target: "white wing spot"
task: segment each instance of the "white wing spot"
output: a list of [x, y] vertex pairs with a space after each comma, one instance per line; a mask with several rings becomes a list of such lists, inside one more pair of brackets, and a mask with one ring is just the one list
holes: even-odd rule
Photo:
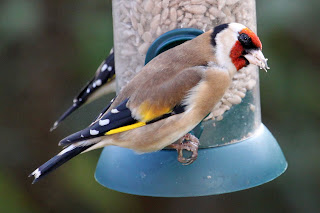
[[108, 68], [108, 65], [106, 64], [104, 64], [101, 69], [102, 73], [103, 72]]
[[100, 86], [102, 83], [101, 79], [97, 79], [99, 80], [96, 80], [95, 84], [98, 86]]
[[86, 92], [89, 93], [90, 93], [90, 88], [87, 88]]
[[117, 114], [115, 113], [119, 113], [119, 110], [115, 109], [112, 109], [111, 112], [112, 113]]
[[32, 174], [36, 179], [41, 176], [41, 172], [38, 167], [33, 173], [32, 171]]
[[108, 71], [112, 71], [112, 67], [110, 65], [108, 68]]
[[90, 135], [95, 135], [99, 134], [99, 131], [95, 130], [90, 130]]
[[94, 82], [92, 86], [94, 89], [96, 87], [96, 83]]
[[78, 100], [77, 99], [73, 99], [73, 103], [76, 103]]
[[109, 119], [105, 119], [103, 120], [99, 120], [99, 125], [102, 126], [108, 125], [110, 122], [110, 120]]

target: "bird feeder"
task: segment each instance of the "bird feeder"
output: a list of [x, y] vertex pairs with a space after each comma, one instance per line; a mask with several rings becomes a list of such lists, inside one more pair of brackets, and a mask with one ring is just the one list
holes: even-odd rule
[[[151, 196], [174, 197], [200, 196], [226, 193], [250, 188], [272, 180], [282, 174], [287, 169], [287, 163], [280, 148], [275, 139], [265, 126], [261, 122], [259, 87], [259, 77], [257, 67], [251, 65], [238, 71], [235, 75], [231, 85], [222, 99], [215, 107], [205, 120], [200, 123], [192, 132], [200, 139], [200, 147], [198, 153], [198, 158], [193, 164], [185, 166], [177, 161], [177, 151], [170, 149], [165, 149], [154, 153], [138, 154], [131, 150], [119, 147], [111, 146], [104, 148], [98, 163], [95, 176], [99, 183], [111, 189], [132, 194]], [[117, 79], [117, 91], [121, 90], [149, 60], [164, 51], [191, 39], [220, 24], [232, 22], [241, 23], [256, 32], [255, 0], [190, 0], [186, 1], [172, 0], [113, 0], [113, 7], [115, 64]]]

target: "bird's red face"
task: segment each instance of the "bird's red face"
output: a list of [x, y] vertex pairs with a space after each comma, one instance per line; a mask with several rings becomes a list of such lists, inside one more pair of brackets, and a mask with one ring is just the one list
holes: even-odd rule
[[267, 60], [263, 55], [261, 49], [262, 51], [262, 44], [260, 40], [256, 34], [249, 29], [248, 28], [244, 28], [239, 32], [238, 37], [238, 39], [235, 43], [230, 52], [230, 57], [237, 70], [239, 70], [244, 67], [250, 64], [253, 64], [258, 66], [263, 69], [268, 69]]

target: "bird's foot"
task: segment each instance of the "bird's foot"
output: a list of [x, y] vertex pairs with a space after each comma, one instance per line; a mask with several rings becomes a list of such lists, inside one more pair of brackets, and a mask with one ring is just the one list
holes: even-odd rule
[[[184, 165], [189, 165], [194, 162], [197, 158], [198, 154], [198, 150], [199, 142], [198, 138], [188, 133], [178, 140], [178, 143], [172, 144], [169, 147], [176, 149], [178, 153], [178, 161]], [[192, 152], [192, 156], [189, 158], [187, 158], [183, 157], [183, 150], [186, 150]]]

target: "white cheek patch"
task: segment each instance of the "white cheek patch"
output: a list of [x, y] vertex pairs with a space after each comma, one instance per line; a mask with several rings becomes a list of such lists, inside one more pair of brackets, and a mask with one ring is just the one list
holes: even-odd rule
[[241, 24], [235, 23], [229, 23], [229, 28], [220, 32], [216, 37], [216, 44], [217, 42], [216, 49], [216, 56], [218, 64], [225, 67], [233, 73], [236, 71], [236, 68], [232, 61], [230, 57], [230, 53], [235, 44], [238, 40], [238, 36], [240, 31], [245, 28], [245, 26]]
[[235, 33], [230, 30], [226, 30], [224, 31], [223, 31], [216, 36], [217, 45], [216, 46], [216, 54], [217, 60], [219, 65], [223, 65], [229, 68], [232, 66], [234, 66], [231, 60], [230, 56], [230, 52], [232, 48], [237, 40]]

